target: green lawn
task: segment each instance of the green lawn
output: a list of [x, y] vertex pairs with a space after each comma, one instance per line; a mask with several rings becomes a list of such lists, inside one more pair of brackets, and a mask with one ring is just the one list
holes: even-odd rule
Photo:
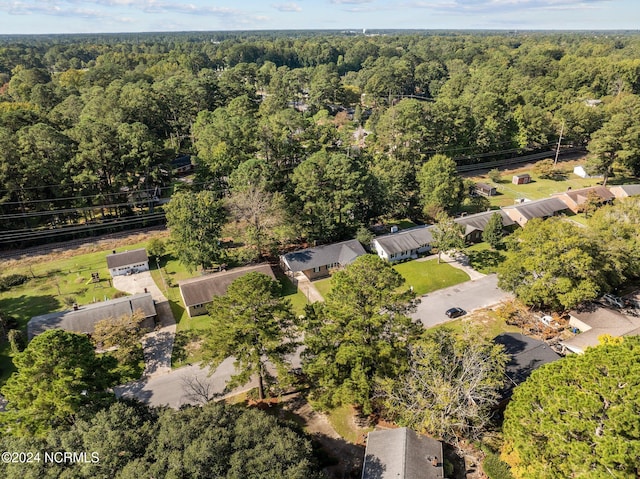
[[519, 327], [506, 324], [504, 320], [497, 317], [494, 311], [482, 311], [474, 313], [470, 316], [466, 316], [442, 325], [435, 326], [434, 328], [448, 328], [461, 333], [465, 327], [469, 325], [477, 327], [480, 335], [489, 338], [493, 338], [502, 333], [509, 332], [519, 333], [521, 331]]
[[302, 291], [299, 290], [291, 281], [288, 277], [284, 275], [278, 278], [282, 286], [282, 293], [284, 298], [288, 299], [291, 303], [295, 314], [299, 316], [304, 314], [304, 310], [305, 306], [309, 303], [307, 298]]
[[326, 278], [318, 280], [313, 282], [313, 284], [323, 298], [327, 298], [326, 297], [331, 288], [331, 278], [329, 277], [330, 278]]
[[438, 264], [436, 259], [425, 261], [411, 261], [399, 264], [393, 266], [406, 280], [405, 286], [413, 286], [415, 294], [419, 296], [430, 292], [464, 282], [470, 279], [467, 273], [459, 269], [453, 267], [443, 262]]
[[355, 412], [351, 405], [343, 405], [327, 412], [329, 421], [338, 434], [347, 441], [353, 443], [362, 443], [366, 438], [367, 433], [372, 431], [374, 428], [358, 428], [354, 423], [353, 419]]
[[482, 242], [473, 245], [469, 247], [465, 248], [465, 254], [469, 257], [470, 266], [475, 270], [481, 273], [486, 274], [496, 273], [497, 268], [507, 257], [506, 251], [502, 250], [492, 250], [489, 244]]

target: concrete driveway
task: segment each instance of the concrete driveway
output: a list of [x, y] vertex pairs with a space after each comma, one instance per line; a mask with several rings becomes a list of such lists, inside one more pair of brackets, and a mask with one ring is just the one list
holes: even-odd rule
[[159, 327], [144, 337], [142, 342], [145, 362], [144, 376], [151, 376], [170, 373], [171, 369], [171, 358], [176, 330], [176, 323], [168, 301], [154, 282], [149, 271], [130, 275], [119, 276], [113, 277], [113, 285], [116, 289], [133, 294], [147, 292], [151, 293], [155, 302]]
[[446, 310], [457, 306], [468, 312], [481, 308], [491, 306], [514, 296], [497, 288], [497, 276], [492, 274], [472, 281], [468, 281], [451, 287], [435, 291], [422, 296], [421, 301], [412, 317], [421, 321], [426, 329], [452, 320], [445, 315]]

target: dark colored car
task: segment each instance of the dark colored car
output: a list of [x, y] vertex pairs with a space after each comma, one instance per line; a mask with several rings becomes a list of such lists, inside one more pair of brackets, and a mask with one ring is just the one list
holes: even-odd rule
[[457, 307], [453, 307], [446, 311], [446, 316], [450, 318], [456, 318], [465, 315], [466, 313], [467, 312], [462, 309]]

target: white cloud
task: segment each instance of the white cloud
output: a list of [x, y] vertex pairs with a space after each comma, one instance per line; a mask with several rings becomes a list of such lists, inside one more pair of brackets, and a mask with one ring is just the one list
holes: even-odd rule
[[281, 12], [301, 12], [302, 8], [298, 5], [296, 3], [290, 2], [292, 3], [278, 4], [273, 4], [272, 7]]
[[527, 10], [535, 10], [582, 9], [592, 8], [609, 3], [612, 0], [424, 0], [408, 2], [402, 6], [410, 8], [421, 8], [454, 13], [474, 13], [507, 12]]

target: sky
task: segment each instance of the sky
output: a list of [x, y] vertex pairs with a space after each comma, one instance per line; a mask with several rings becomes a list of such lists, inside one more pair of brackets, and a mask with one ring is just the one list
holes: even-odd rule
[[0, 34], [79, 33], [172, 31], [269, 30], [306, 29], [350, 30], [375, 29], [432, 29], [549, 30], [640, 30], [640, 0], [294, 0], [84, 0], [0, 0]]

